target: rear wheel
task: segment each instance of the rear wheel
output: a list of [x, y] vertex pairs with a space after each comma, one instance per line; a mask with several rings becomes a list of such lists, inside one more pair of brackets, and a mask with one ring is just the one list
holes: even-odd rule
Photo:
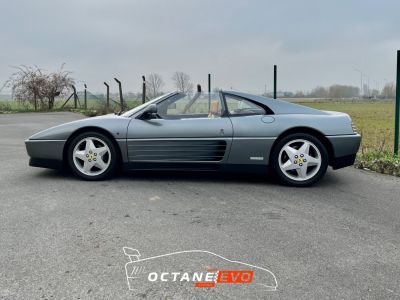
[[99, 180], [104, 179], [112, 175], [115, 171], [117, 167], [117, 151], [112, 141], [106, 136], [100, 133], [94, 132], [86, 132], [79, 135], [73, 139], [68, 148], [68, 163], [73, 172], [80, 177], [87, 180]]
[[282, 182], [285, 184], [293, 186], [309, 186], [319, 181], [325, 175], [328, 165], [328, 154], [324, 145], [315, 137], [309, 134], [296, 133], [287, 136], [280, 140], [271, 154], [271, 164], [274, 171]]

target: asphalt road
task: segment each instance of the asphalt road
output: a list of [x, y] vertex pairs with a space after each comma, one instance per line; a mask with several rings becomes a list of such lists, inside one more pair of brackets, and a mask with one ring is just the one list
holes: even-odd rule
[[277, 291], [258, 293], [257, 297], [271, 299], [400, 299], [400, 179], [351, 168], [335, 171], [329, 170], [324, 180], [314, 187], [301, 189], [281, 186], [264, 176], [210, 174], [206, 173], [158, 173], [144, 172], [123, 174], [109, 181], [97, 182], [84, 182], [67, 173], [30, 167], [23, 142], [26, 137], [42, 129], [82, 117], [71, 113], [0, 115], [0, 299], [111, 299], [160, 298], [177, 299], [252, 298], [239, 289], [194, 289], [169, 287], [163, 290], [153, 286], [140, 291], [130, 291], [127, 286], [124, 267], [128, 260], [121, 248], [127, 246], [138, 249], [143, 257], [191, 249], [204, 249], [231, 259], [267, 268], [275, 274], [279, 285]]

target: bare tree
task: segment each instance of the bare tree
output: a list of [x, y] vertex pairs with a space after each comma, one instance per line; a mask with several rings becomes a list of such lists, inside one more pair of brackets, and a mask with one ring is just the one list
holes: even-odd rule
[[180, 71], [177, 71], [173, 74], [172, 79], [178, 91], [179, 91], [186, 94], [189, 93], [191, 93], [193, 90], [193, 83], [191, 83], [189, 75], [185, 73]]
[[48, 109], [52, 109], [54, 105], [55, 99], [57, 96], [64, 95], [69, 91], [74, 83], [74, 81], [70, 76], [70, 72], [64, 71], [62, 65], [59, 71], [55, 73], [45, 73], [43, 70], [36, 66], [22, 66], [16, 67], [17, 71], [13, 74], [11, 76], [6, 83], [5, 86], [11, 88], [13, 98], [18, 101], [24, 103], [30, 103], [34, 105], [36, 110], [38, 101], [42, 110], [47, 106]]
[[371, 92], [371, 96], [373, 99], [377, 99], [380, 95], [380, 93], [378, 89], [372, 89]]
[[325, 88], [321, 86], [317, 86], [317, 87], [313, 89], [309, 95], [310, 96], [312, 97], [325, 98], [328, 96], [329, 91]]
[[396, 92], [396, 88], [393, 82], [385, 84], [385, 85], [382, 90], [382, 96], [386, 99], [394, 99], [395, 97]]
[[154, 98], [160, 95], [161, 94], [161, 90], [164, 85], [164, 80], [163, 82], [162, 76], [156, 73], [154, 73], [147, 76], [146, 77], [146, 81], [147, 93], [150, 99]]

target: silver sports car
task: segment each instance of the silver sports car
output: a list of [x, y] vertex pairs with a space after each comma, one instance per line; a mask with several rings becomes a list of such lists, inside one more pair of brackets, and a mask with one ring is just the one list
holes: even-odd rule
[[213, 94], [199, 92], [189, 95], [177, 92], [166, 94], [126, 112], [85, 119], [64, 124], [42, 131], [30, 137], [25, 142], [30, 161], [30, 166], [53, 168], [67, 167], [80, 177], [87, 180], [99, 180], [109, 177], [122, 165], [124, 169], [189, 170], [265, 171], [269, 169], [285, 184], [296, 186], [308, 186], [320, 180], [324, 175], [329, 165], [336, 169], [352, 165], [359, 147], [361, 138], [356, 132], [348, 115], [340, 112], [322, 111], [283, 101], [240, 92], [223, 91]]

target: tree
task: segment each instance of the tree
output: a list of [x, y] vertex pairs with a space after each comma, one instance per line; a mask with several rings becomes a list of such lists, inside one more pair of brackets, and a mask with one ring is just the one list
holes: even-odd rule
[[328, 94], [330, 98], [349, 98], [356, 97], [358, 96], [360, 91], [358, 87], [344, 85], [340, 85], [336, 84], [331, 86], [328, 88]]
[[301, 98], [305, 97], [305, 95], [303, 91], [296, 91], [294, 95], [295, 98]]
[[193, 85], [190, 80], [190, 76], [183, 72], [177, 71], [173, 74], [172, 79], [178, 91], [179, 91], [186, 94], [191, 93], [193, 90]]
[[70, 76], [70, 72], [64, 71], [62, 66], [59, 71], [54, 73], [45, 73], [43, 70], [36, 66], [24, 66], [16, 67], [17, 71], [13, 74], [11, 76], [6, 83], [5, 86], [11, 88], [13, 98], [17, 101], [24, 103], [30, 103], [34, 105], [36, 110], [38, 101], [42, 110], [47, 106], [48, 109], [52, 109], [54, 105], [55, 99], [57, 96], [64, 95], [69, 91], [74, 83], [74, 81]]
[[[288, 97], [289, 98], [294, 96], [294, 93], [289, 91], [284, 91], [283, 94], [284, 97]], [[268, 97], [268, 93], [266, 96]]]
[[310, 94], [311, 97], [326, 98], [328, 95], [328, 90], [325, 88], [321, 86], [318, 86], [312, 90]]
[[386, 84], [385, 85], [382, 90], [382, 96], [386, 99], [395, 99], [396, 89], [393, 82]]
[[371, 96], [373, 99], [377, 99], [378, 98], [380, 94], [379, 90], [375, 89], [372, 89], [371, 92]]
[[146, 79], [147, 94], [150, 99], [151, 99], [155, 98], [161, 94], [161, 90], [164, 85], [164, 83], [161, 75], [157, 74], [158, 73], [154, 73], [147, 76]]

